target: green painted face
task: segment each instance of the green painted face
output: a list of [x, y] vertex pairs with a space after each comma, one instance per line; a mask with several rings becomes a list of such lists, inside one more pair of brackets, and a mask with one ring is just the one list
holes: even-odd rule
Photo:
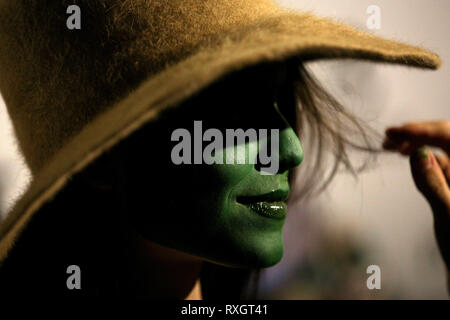
[[[119, 147], [118, 157], [125, 203], [131, 222], [138, 231], [148, 239], [165, 246], [180, 250], [219, 264], [243, 267], [268, 267], [279, 262], [283, 254], [282, 229], [285, 221], [286, 201], [289, 191], [288, 175], [290, 170], [300, 164], [303, 158], [303, 152], [299, 141], [292, 127], [295, 122], [295, 103], [287, 69], [283, 62], [255, 67], [229, 76], [178, 107], [164, 113], [155, 122], [140, 130]], [[254, 129], [257, 133], [261, 129], [277, 129], [279, 133], [279, 152], [271, 153], [272, 161], [278, 161], [277, 171], [272, 174], [262, 174], [263, 164], [250, 161], [244, 163], [206, 164], [204, 160], [199, 164], [175, 164], [173, 160], [173, 148], [180, 143], [173, 140], [173, 132], [181, 127], [191, 134], [192, 151], [191, 156], [193, 163], [196, 150], [194, 121], [201, 121], [203, 133], [212, 128], [226, 136], [226, 129]], [[235, 159], [246, 152], [255, 157], [262, 151], [251, 147], [257, 146], [264, 139], [259, 136], [256, 140], [230, 145], [224, 144], [222, 149], [215, 149], [216, 153], [236, 151]], [[203, 149], [210, 143], [203, 141]], [[273, 137], [265, 140], [271, 143]]]

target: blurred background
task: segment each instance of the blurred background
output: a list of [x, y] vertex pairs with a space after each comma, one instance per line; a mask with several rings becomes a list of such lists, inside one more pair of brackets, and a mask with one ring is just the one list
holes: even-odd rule
[[[410, 172], [408, 160], [398, 155], [384, 154], [378, 157], [375, 165], [356, 179], [345, 173], [338, 174], [326, 192], [307, 203], [290, 203], [288, 219], [285, 229], [285, 255], [281, 263], [263, 272], [261, 286], [261, 297], [281, 299], [322, 298], [393, 299], [447, 299], [445, 270], [434, 239], [431, 211], [425, 201], [415, 188]], [[305, 10], [339, 20], [380, 36], [392, 38], [425, 47], [439, 54], [444, 62], [439, 71], [426, 71], [397, 66], [350, 61], [318, 62], [309, 65], [310, 69], [342, 104], [365, 120], [381, 134], [387, 126], [401, 124], [408, 121], [450, 119], [449, 93], [450, 75], [449, 69], [450, 47], [448, 39], [450, 30], [450, 1], [434, 0], [339, 0], [277, 0], [280, 4], [286, 7]], [[368, 265], [378, 265], [381, 270], [381, 290], [369, 290], [365, 283], [369, 276], [366, 272]], [[367, 23], [370, 16], [367, 11], [372, 4], [380, 8], [380, 29], [369, 29]], [[362, 156], [354, 154], [355, 159]]]
[[[307, 202], [290, 203], [288, 219], [285, 229], [285, 256], [279, 264], [262, 272], [259, 297], [275, 299], [350, 299], [447, 299], [445, 271], [433, 235], [431, 212], [426, 202], [414, 187], [407, 159], [394, 154], [382, 154], [375, 165], [355, 179], [348, 174], [339, 173], [325, 193]], [[317, 14], [334, 18], [375, 34], [426, 47], [440, 55], [444, 63], [440, 70], [435, 72], [390, 65], [351, 61], [318, 62], [307, 65], [337, 99], [381, 133], [387, 126], [401, 124], [408, 121], [445, 119], [450, 121], [449, 94], [450, 74], [449, 70], [450, 50], [448, 39], [450, 28], [450, 1], [438, 0], [339, 0], [277, 0], [284, 7], [311, 11]], [[30, 174], [18, 152], [12, 129], [4, 103], [0, 99], [0, 213], [2, 218], [29, 182]], [[369, 290], [366, 285], [368, 265], [378, 265], [381, 270], [381, 289]], [[367, 21], [371, 15], [367, 10], [373, 4], [380, 8], [380, 29], [368, 30]], [[354, 154], [355, 160], [362, 155]]]

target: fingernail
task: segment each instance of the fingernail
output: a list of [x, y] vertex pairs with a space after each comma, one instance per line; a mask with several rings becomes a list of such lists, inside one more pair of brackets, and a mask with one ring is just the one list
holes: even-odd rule
[[415, 156], [421, 163], [421, 164], [425, 166], [426, 169], [430, 168], [432, 166], [431, 157], [429, 152], [426, 148], [422, 147], [423, 148], [420, 148], [416, 151]]

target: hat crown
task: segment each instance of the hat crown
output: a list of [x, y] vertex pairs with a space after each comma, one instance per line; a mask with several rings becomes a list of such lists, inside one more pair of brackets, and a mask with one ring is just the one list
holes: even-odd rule
[[193, 53], [201, 46], [207, 47], [209, 43], [226, 40], [216, 35], [235, 27], [274, 13], [279, 8], [270, 0], [84, 0], [75, 1], [81, 10], [81, 30], [68, 30], [66, 22], [70, 15], [66, 10], [74, 1], [33, 1], [17, 0], [0, 2], [0, 90], [6, 103], [22, 153], [33, 174], [39, 170], [51, 156], [87, 123], [97, 115], [117, 102], [147, 78]]

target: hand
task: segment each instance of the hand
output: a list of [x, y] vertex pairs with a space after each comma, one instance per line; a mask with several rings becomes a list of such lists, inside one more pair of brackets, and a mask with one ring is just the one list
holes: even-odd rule
[[[398, 152], [404, 155], [410, 156], [411, 169], [414, 181], [418, 189], [425, 197], [431, 206], [433, 213], [435, 233], [439, 248], [447, 267], [447, 271], [448, 289], [450, 294], [450, 187], [450, 121], [437, 121], [433, 122], [419, 122], [409, 123], [402, 126], [388, 128], [386, 131], [386, 137], [382, 147], [386, 150]], [[429, 146], [439, 147], [444, 153], [434, 154], [424, 147]]]

